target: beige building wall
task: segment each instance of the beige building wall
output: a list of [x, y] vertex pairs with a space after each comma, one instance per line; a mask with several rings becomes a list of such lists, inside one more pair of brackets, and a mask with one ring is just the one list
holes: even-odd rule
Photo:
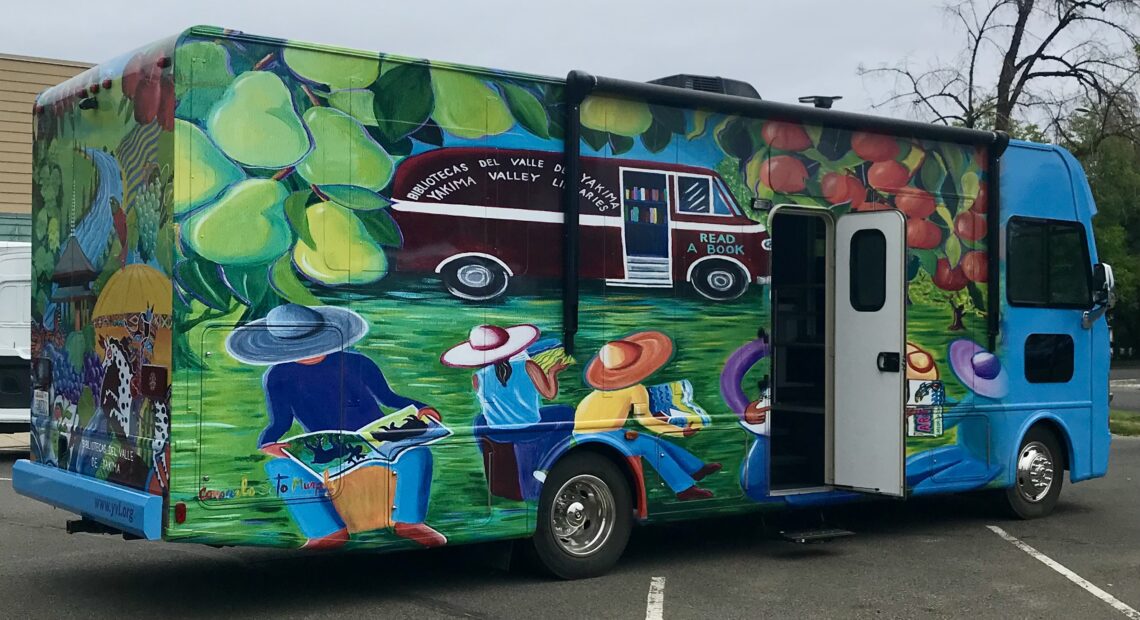
[[32, 176], [32, 108], [36, 95], [48, 87], [58, 84], [92, 66], [75, 62], [0, 54], [0, 214], [29, 214], [31, 206]]

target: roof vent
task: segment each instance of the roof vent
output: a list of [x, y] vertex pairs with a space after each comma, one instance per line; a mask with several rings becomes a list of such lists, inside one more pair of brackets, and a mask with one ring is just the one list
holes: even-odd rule
[[652, 80], [649, 83], [673, 87], [745, 97], [756, 99], [762, 99], [754, 87], [746, 82], [714, 76], [707, 76], [687, 74], [678, 74], [670, 76]]

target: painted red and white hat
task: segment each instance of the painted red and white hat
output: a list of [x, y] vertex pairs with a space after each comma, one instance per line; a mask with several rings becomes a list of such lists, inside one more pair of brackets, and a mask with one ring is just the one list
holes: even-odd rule
[[493, 325], [478, 325], [471, 329], [469, 339], [450, 348], [441, 355], [440, 360], [445, 366], [464, 368], [477, 368], [489, 365], [514, 356], [524, 350], [538, 339], [540, 332], [537, 327], [526, 323], [505, 328]]

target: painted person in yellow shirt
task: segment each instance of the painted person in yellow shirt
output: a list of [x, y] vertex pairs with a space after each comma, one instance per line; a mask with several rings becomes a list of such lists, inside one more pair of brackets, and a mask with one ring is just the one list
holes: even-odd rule
[[[586, 382], [595, 389], [580, 402], [575, 413], [574, 434], [578, 436], [594, 433], [609, 433], [624, 443], [630, 453], [645, 458], [658, 472], [680, 501], [711, 498], [712, 492], [697, 486], [697, 482], [722, 468], [720, 463], [705, 463], [684, 449], [661, 439], [657, 435], [679, 435], [687, 437], [697, 432], [697, 427], [689, 425], [682, 427], [670, 423], [654, 415], [650, 408], [650, 395], [642, 382], [668, 362], [674, 346], [667, 335], [655, 330], [637, 333], [605, 344], [587, 366], [585, 373]], [[622, 430], [631, 412], [640, 426], [656, 435]]]

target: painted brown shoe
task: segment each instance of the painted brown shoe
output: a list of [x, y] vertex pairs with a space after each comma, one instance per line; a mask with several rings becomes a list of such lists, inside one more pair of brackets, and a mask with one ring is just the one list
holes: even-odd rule
[[691, 476], [694, 481], [699, 481], [703, 479], [707, 476], [722, 470], [722, 464], [715, 462], [706, 464], [694, 473]]
[[402, 537], [416, 542], [426, 547], [433, 547], [442, 546], [447, 543], [447, 539], [442, 534], [423, 523], [404, 523], [396, 522], [394, 528], [395, 534]]
[[302, 545], [302, 549], [313, 550], [325, 550], [337, 548], [343, 546], [349, 539], [349, 534], [347, 528], [343, 528], [331, 534], [321, 537], [309, 539]]
[[713, 493], [710, 491], [693, 485], [693, 486], [681, 492], [676, 494], [676, 498], [681, 501], [708, 499], [713, 497]]

